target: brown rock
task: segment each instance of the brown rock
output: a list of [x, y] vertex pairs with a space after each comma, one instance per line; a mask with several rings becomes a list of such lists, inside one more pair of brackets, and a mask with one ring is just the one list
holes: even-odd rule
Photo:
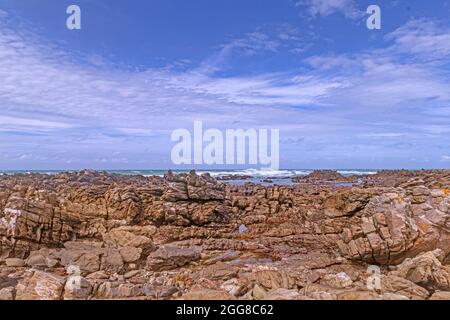
[[450, 292], [437, 291], [428, 299], [430, 300], [450, 300]]
[[341, 273], [333, 274], [329, 274], [325, 275], [323, 279], [321, 280], [321, 284], [323, 284], [332, 287], [341, 289], [345, 288], [350, 287], [353, 283], [352, 279], [344, 272], [339, 272]]
[[0, 289], [0, 301], [10, 300], [14, 300], [15, 290], [15, 288], [13, 287], [8, 287]]
[[131, 247], [123, 247], [119, 249], [120, 255], [121, 255], [124, 262], [129, 263], [135, 262], [139, 260], [141, 258], [142, 250], [141, 248]]
[[337, 299], [340, 300], [381, 300], [381, 297], [377, 293], [369, 291], [365, 291], [357, 290], [355, 291], [350, 291], [342, 292], [337, 294]]
[[25, 266], [25, 261], [23, 259], [13, 258], [9, 258], [5, 260], [6, 265], [10, 267], [21, 267]]
[[152, 240], [145, 236], [141, 235], [137, 235], [130, 231], [126, 228], [120, 227], [121, 228], [111, 230], [105, 237], [105, 242], [110, 242], [119, 247], [131, 247], [149, 249], [153, 248]]
[[397, 270], [393, 274], [407, 279], [429, 290], [439, 290], [446, 291], [450, 290], [450, 267], [442, 265], [440, 261], [436, 258], [442, 254], [442, 250], [436, 250], [436, 251], [424, 253], [412, 259], [407, 259], [397, 267]]
[[30, 274], [20, 281], [16, 288], [16, 300], [61, 300], [65, 282], [65, 278], [60, 276], [40, 271], [32, 271]]
[[200, 277], [201, 277], [212, 280], [220, 280], [224, 281], [232, 278], [236, 276], [239, 270], [239, 268], [222, 262], [218, 262], [218, 263], [208, 266], [202, 269], [200, 273]]
[[294, 278], [286, 271], [271, 270], [256, 270], [252, 275], [252, 279], [258, 284], [267, 290], [284, 288], [285, 289], [292, 289], [296, 287], [296, 282]]
[[388, 276], [382, 276], [381, 281], [382, 293], [393, 293], [405, 296], [413, 300], [423, 300], [429, 297], [429, 292], [423, 288], [406, 279], [396, 276], [390, 275]]
[[181, 299], [184, 300], [231, 300], [235, 298], [228, 293], [224, 291], [218, 290], [214, 290], [205, 288], [198, 286], [194, 286], [190, 291], [183, 295]]
[[199, 248], [183, 248], [172, 246], [162, 246], [150, 254], [147, 259], [147, 268], [154, 271], [168, 270], [183, 266], [193, 261], [200, 259], [200, 255], [201, 251]]
[[281, 288], [269, 291], [264, 299], [265, 300], [298, 300], [300, 295], [298, 291], [296, 290], [290, 290]]
[[91, 283], [84, 278], [76, 275], [73, 275], [68, 277], [65, 285], [63, 299], [66, 300], [87, 300], [90, 295], [93, 289]]

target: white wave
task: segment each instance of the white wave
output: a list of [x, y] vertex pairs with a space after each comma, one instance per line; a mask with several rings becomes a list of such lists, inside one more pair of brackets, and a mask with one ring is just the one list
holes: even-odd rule
[[294, 176], [299, 175], [306, 175], [310, 173], [310, 170], [282, 170], [260, 169], [241, 169], [243, 170], [209, 171], [199, 171], [198, 174], [207, 173], [214, 177], [218, 177], [228, 175], [242, 175], [249, 176], [257, 178], [258, 177], [272, 177], [281, 178]]
[[295, 175], [303, 175], [305, 176], [311, 173], [313, 171], [311, 170], [295, 170], [294, 173], [295, 171]]
[[214, 177], [218, 177], [228, 175], [237, 175], [244, 174], [237, 171], [197, 171], [197, 174], [202, 175], [200, 174], [208, 173], [212, 176]]
[[[265, 177], [284, 178], [296, 176], [305, 176], [311, 173], [314, 170], [297, 170], [299, 169], [291, 170], [282, 170], [260, 169], [243, 169], [241, 170], [235, 170], [213, 171], [198, 171], [199, 174], [207, 172], [214, 177], [218, 177], [228, 175], [243, 175], [252, 177], [257, 178]], [[337, 172], [343, 175], [349, 176], [350, 175], [373, 175], [377, 173], [377, 171], [359, 170], [353, 170], [338, 170]]]
[[373, 175], [377, 174], [377, 171], [371, 171], [349, 170], [340, 170], [337, 172], [343, 175]]

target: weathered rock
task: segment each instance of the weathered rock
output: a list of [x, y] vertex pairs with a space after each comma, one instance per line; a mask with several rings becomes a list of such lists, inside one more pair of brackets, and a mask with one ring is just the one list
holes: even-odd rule
[[100, 299], [122, 299], [139, 298], [148, 299], [166, 299], [170, 297], [177, 292], [177, 288], [173, 286], [155, 286], [144, 284], [121, 283], [119, 282], [104, 282], [100, 284], [100, 285], [96, 293], [95, 298]]
[[66, 300], [87, 300], [90, 295], [93, 289], [91, 283], [84, 278], [80, 276], [70, 276], [67, 280], [64, 288], [64, 292], [63, 299]]
[[[150, 250], [154, 247], [151, 239], [145, 236], [133, 233], [134, 230], [125, 227], [121, 227], [116, 229], [111, 230], [105, 237], [105, 242], [113, 244], [117, 247], [132, 247], [145, 249]], [[151, 229], [153, 230], [148, 232], [151, 233], [155, 230]]]
[[341, 273], [333, 274], [328, 274], [322, 279], [321, 284], [327, 285], [331, 287], [343, 289], [344, 288], [350, 287], [353, 283], [352, 279], [344, 272], [339, 272]]
[[282, 288], [287, 289], [292, 289], [296, 287], [296, 282], [294, 278], [286, 271], [272, 270], [263, 269], [261, 270], [257, 270], [253, 272], [250, 278], [265, 289], [269, 290], [273, 289], [273, 290]]
[[380, 295], [374, 292], [368, 291], [357, 290], [353, 291], [349, 291], [343, 292], [337, 294], [337, 299], [340, 300], [381, 300]]
[[245, 295], [250, 293], [252, 284], [245, 279], [239, 278], [233, 278], [224, 282], [220, 285], [220, 289], [224, 290], [226, 292], [235, 297], [241, 297]]
[[240, 254], [239, 252], [231, 250], [229, 250], [223, 254], [216, 256], [205, 261], [205, 264], [213, 264], [217, 262], [223, 262], [235, 260], [239, 258]]
[[65, 282], [65, 278], [57, 275], [44, 272], [35, 270], [37, 271], [31, 271], [30, 274], [23, 279], [19, 282], [16, 288], [16, 300], [60, 300], [62, 296], [63, 291]]
[[121, 253], [120, 254], [119, 250], [108, 248], [109, 249], [105, 249], [102, 253], [101, 260], [101, 266], [103, 269], [107, 271], [118, 272], [122, 270], [124, 265]]
[[[244, 299], [285, 298], [330, 300], [343, 299], [418, 299], [439, 298], [449, 291], [450, 240], [450, 170], [382, 171], [375, 175], [355, 177], [344, 177], [333, 171], [315, 172], [308, 177], [295, 179], [299, 185], [287, 186], [236, 185], [220, 183], [208, 175], [168, 173], [165, 178], [121, 175], [85, 170], [77, 173], [63, 173], [52, 175], [35, 174], [0, 176], [0, 291], [9, 299], [17, 293], [18, 298], [92, 299], [164, 299], [204, 297], [210, 294], [221, 298]], [[366, 285], [368, 267], [374, 264], [380, 267], [381, 287], [369, 292]], [[79, 293], [64, 288], [64, 279], [75, 275], [77, 269], [84, 285]], [[34, 291], [32, 283], [49, 283], [47, 290]], [[25, 271], [23, 262], [35, 270]]]
[[123, 299], [135, 297], [140, 297], [145, 296], [144, 292], [141, 285], [138, 285], [129, 283], [107, 282], [102, 282], [98, 288], [96, 293], [95, 298], [100, 299]]
[[262, 300], [266, 298], [267, 294], [266, 290], [257, 284], [256, 284], [253, 289], [252, 291], [252, 295], [255, 300]]
[[307, 297], [314, 300], [325, 300], [327, 301], [336, 300], [338, 299], [336, 294], [328, 292], [310, 292]]
[[199, 276], [207, 279], [224, 281], [232, 278], [236, 276], [239, 270], [239, 268], [222, 262], [218, 262], [218, 263], [208, 266], [202, 269], [199, 275]]
[[38, 251], [34, 251], [36, 252], [32, 252], [26, 261], [26, 265], [35, 268], [43, 267], [47, 266], [47, 258]]
[[290, 290], [281, 288], [269, 291], [265, 297], [265, 300], [298, 300], [298, 299], [300, 295], [298, 291], [296, 290]]
[[91, 273], [100, 270], [101, 256], [101, 252], [95, 249], [87, 250], [71, 250], [63, 249], [59, 254], [60, 259], [63, 266], [67, 267], [71, 266], [75, 266], [79, 268], [82, 272]]
[[129, 263], [138, 261], [141, 257], [142, 253], [142, 249], [141, 248], [131, 247], [123, 247], [119, 249], [120, 254], [124, 262]]
[[168, 270], [183, 266], [191, 262], [200, 259], [201, 250], [198, 248], [183, 248], [172, 246], [162, 246], [150, 254], [147, 259], [147, 268], [154, 271]]
[[430, 300], [450, 300], [450, 292], [437, 291], [428, 299]]
[[450, 290], [450, 267], [442, 265], [440, 261], [436, 258], [442, 254], [442, 250], [435, 250], [437, 251], [425, 253], [411, 259], [407, 259], [397, 267], [397, 270], [393, 274], [409, 280], [429, 290], [439, 290], [446, 291]]
[[407, 296], [399, 294], [389, 293], [385, 293], [381, 295], [380, 296], [380, 300], [394, 300], [398, 301], [399, 300], [411, 300]]
[[218, 290], [209, 289], [198, 286], [194, 286], [191, 290], [182, 296], [183, 301], [184, 300], [231, 300], [236, 298], [224, 291]]
[[8, 287], [0, 289], [0, 301], [10, 300], [14, 300], [15, 290], [15, 288], [13, 287]]
[[25, 261], [23, 259], [15, 258], [9, 258], [5, 260], [6, 265], [10, 267], [21, 267], [25, 266]]
[[124, 274], [124, 279], [128, 279], [132, 278], [137, 275], [138, 275], [143, 271], [141, 270], [131, 270]]
[[406, 279], [396, 276], [391, 275], [387, 276], [382, 276], [381, 281], [382, 293], [393, 293], [405, 296], [413, 300], [421, 300], [426, 299], [430, 295], [428, 291], [421, 287]]

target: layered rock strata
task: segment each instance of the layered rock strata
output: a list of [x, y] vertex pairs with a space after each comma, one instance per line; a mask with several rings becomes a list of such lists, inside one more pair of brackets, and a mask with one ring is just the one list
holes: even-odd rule
[[54, 175], [32, 174], [0, 176], [0, 299], [302, 299], [443, 299], [450, 296], [450, 171], [383, 171], [376, 175], [359, 177], [357, 185], [349, 186], [325, 183], [321, 180], [343, 179], [332, 172], [316, 173], [292, 186], [262, 186], [251, 184], [236, 186], [220, 182], [207, 175], [167, 173], [164, 177], [128, 176], [85, 170], [78, 173], [62, 173]]

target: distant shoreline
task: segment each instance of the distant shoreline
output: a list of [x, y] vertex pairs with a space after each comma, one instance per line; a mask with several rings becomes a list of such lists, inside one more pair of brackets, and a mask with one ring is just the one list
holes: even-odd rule
[[269, 186], [279, 185], [280, 186], [286, 186], [313, 181], [315, 183], [333, 184], [337, 186], [355, 186], [359, 185], [371, 177], [384, 176], [401, 172], [404, 174], [409, 175], [421, 172], [446, 172], [450, 169], [422, 169], [418, 170], [400, 169], [340, 169], [336, 170], [324, 169], [289, 169], [273, 170], [241, 169], [223, 170], [219, 169], [205, 170], [186, 170], [184, 169], [172, 170], [105, 170], [83, 169], [85, 170], [14, 170], [0, 171], [0, 176], [6, 176], [34, 174], [42, 174], [55, 175], [63, 173], [80, 173], [86, 171], [90, 171], [102, 173], [130, 176], [157, 177], [163, 178], [166, 173], [170, 171], [176, 174], [185, 174], [194, 171], [200, 175], [207, 174], [221, 182], [234, 185], [243, 185], [249, 183], [258, 185]]

